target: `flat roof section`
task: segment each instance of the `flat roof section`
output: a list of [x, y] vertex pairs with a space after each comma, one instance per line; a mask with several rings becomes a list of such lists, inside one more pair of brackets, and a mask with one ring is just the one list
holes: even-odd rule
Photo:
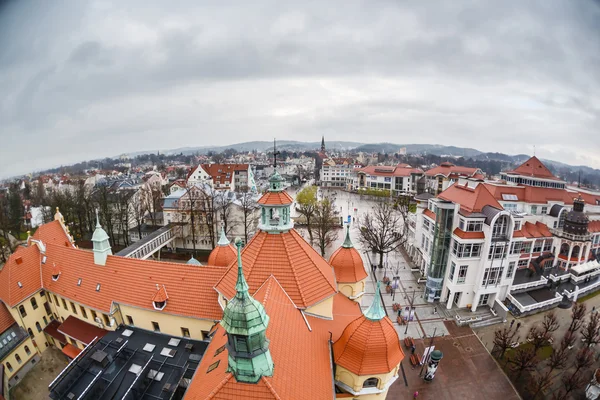
[[146, 399], [158, 400], [176, 398], [182, 398], [209, 343], [155, 333], [131, 327], [121, 327], [114, 332], [110, 332], [90, 345], [66, 367], [49, 387], [50, 398], [55, 400], [86, 399]]

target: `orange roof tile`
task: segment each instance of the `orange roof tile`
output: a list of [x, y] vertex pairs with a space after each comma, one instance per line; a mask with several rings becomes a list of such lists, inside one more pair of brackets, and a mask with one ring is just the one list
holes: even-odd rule
[[421, 174], [424, 172], [418, 168], [413, 168], [407, 164], [399, 164], [395, 166], [368, 166], [360, 169], [357, 171], [366, 174], [376, 176], [386, 176], [407, 177], [413, 174]]
[[533, 223], [529, 222], [525, 222], [522, 227], [520, 231], [513, 232], [513, 237], [537, 238], [552, 237], [552, 235], [546, 225], [540, 222]]
[[444, 162], [438, 166], [430, 169], [425, 172], [425, 176], [433, 177], [439, 175], [447, 177], [452, 174], [456, 175], [458, 177], [470, 177], [475, 175], [481, 169], [477, 168], [467, 167], [461, 166], [457, 166], [449, 162]]
[[[277, 280], [271, 275], [253, 297], [262, 303], [270, 319], [266, 335], [270, 342], [270, 351], [275, 367], [273, 377], [264, 377], [255, 384], [241, 383], [236, 381], [232, 374], [227, 372], [228, 360], [227, 347], [217, 355], [216, 351], [226, 344], [227, 339], [223, 327], [219, 326], [203, 357], [190, 386], [185, 395], [185, 400], [216, 399], [224, 400], [257, 399], [315, 400], [326, 399], [331, 400], [334, 396], [330, 359], [329, 332], [315, 328], [310, 331], [300, 311], [294, 305]], [[216, 362], [220, 362], [211, 372], [206, 371]]]
[[464, 231], [458, 228], [454, 228], [456, 229], [452, 233], [462, 239], [484, 239], [485, 235], [483, 231]]
[[487, 205], [502, 210], [503, 208], [494, 197], [487, 188], [485, 184], [478, 184], [474, 189], [466, 185], [459, 185], [455, 183], [438, 195], [439, 198], [459, 204], [460, 204], [461, 208], [469, 212], [479, 212]]
[[600, 220], [595, 220], [597, 221], [590, 221], [588, 227], [588, 231], [592, 233], [600, 232]]
[[16, 250], [9, 258], [0, 272], [0, 297], [8, 306], [13, 307], [36, 292], [41, 289], [40, 269], [41, 259], [39, 249], [35, 246], [26, 247], [20, 246]]
[[423, 215], [428, 217], [434, 221], [436, 221], [436, 214], [432, 211], [429, 209], [425, 209], [425, 212], [424, 210]]
[[0, 334], [4, 332], [16, 323], [10, 312], [9, 312], [4, 303], [0, 302]]
[[79, 319], [73, 316], [69, 316], [57, 329], [58, 332], [75, 339], [87, 345], [96, 337], [100, 338], [106, 335], [108, 331]]
[[72, 359], [76, 357], [80, 354], [82, 350], [68, 343], [62, 348], [62, 352], [68, 357]]
[[168, 300], [168, 295], [167, 293], [164, 285], [163, 285], [158, 288], [158, 289], [152, 299], [153, 302], [164, 302]]
[[370, 320], [362, 315], [349, 324], [340, 337], [333, 345], [334, 360], [336, 364], [341, 366], [358, 375], [384, 374], [394, 370], [404, 357], [398, 335], [390, 319], [386, 317], [377, 321]]
[[[288, 232], [277, 234], [271, 234], [260, 230], [245, 247], [242, 254], [244, 274], [251, 291], [257, 290], [272, 274], [278, 280], [292, 300], [300, 308], [305, 308], [315, 304], [331, 296], [337, 292], [333, 268], [293, 229]], [[218, 282], [214, 288], [230, 300], [235, 294], [235, 285], [237, 278], [237, 260], [229, 266], [226, 273]]]
[[[193, 265], [127, 258], [116, 256], [108, 256], [106, 266], [94, 265], [93, 252], [51, 244], [47, 248], [48, 261], [42, 268], [44, 288], [72, 300], [79, 302], [102, 312], [109, 312], [113, 302], [154, 310], [151, 300], [157, 292], [156, 285], [164, 285], [170, 299], [162, 312], [213, 320], [222, 318], [222, 311], [217, 301], [218, 295], [212, 288], [225, 271], [222, 267], [208, 266], [198, 267]], [[61, 263], [61, 276], [54, 282], [51, 277], [51, 262]], [[127, 281], [127, 290], [123, 290], [123, 281]], [[37, 273], [39, 282], [39, 263]], [[81, 284], [77, 285], [80, 278]]]
[[225, 246], [216, 246], [211, 252], [207, 261], [208, 265], [211, 265], [225, 267], [229, 265], [229, 264], [236, 259], [237, 255], [236, 251], [232, 244], [229, 244]]
[[330, 258], [329, 263], [334, 269], [336, 280], [341, 283], [355, 283], [364, 279], [368, 276], [362, 259], [358, 251], [353, 247], [346, 248], [341, 247], [334, 252]]
[[507, 173], [515, 174], [534, 177], [546, 179], [559, 180], [535, 155], [515, 169], [511, 171], [507, 171]]
[[33, 239], [40, 240], [45, 244], [53, 243], [56, 244], [60, 244], [64, 246], [66, 242], [70, 242], [70, 239], [59, 221], [55, 220], [50, 222], [42, 225], [38, 227], [36, 231], [33, 235]]
[[285, 205], [293, 203], [293, 199], [285, 190], [280, 192], [266, 192], [258, 201], [259, 204], [268, 205]]

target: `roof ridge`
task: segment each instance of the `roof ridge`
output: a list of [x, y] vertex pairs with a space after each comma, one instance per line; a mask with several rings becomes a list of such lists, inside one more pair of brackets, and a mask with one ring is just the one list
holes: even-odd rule
[[231, 372], [229, 372], [225, 374], [227, 374], [219, 384], [214, 388], [212, 392], [210, 392], [207, 398], [208, 399], [213, 399], [219, 392], [221, 388], [225, 386], [226, 383], [230, 380], [233, 375]]
[[277, 400], [281, 400], [281, 398], [277, 393], [274, 388], [268, 381], [265, 376], [262, 376], [262, 379], [269, 390]]
[[374, 321], [368, 320], [368, 318], [364, 317], [364, 313], [363, 315], [364, 319], [363, 321], [355, 331], [356, 332], [364, 323], [368, 323], [367, 332], [367, 347], [366, 345], [364, 351], [361, 352], [360, 360], [360, 364], [358, 370], [358, 375], [361, 375], [361, 373], [363, 369], [364, 364], [364, 360], [366, 356], [368, 347], [371, 343], [369, 339], [370, 339], [372, 330], [373, 330], [373, 325], [372, 327]]
[[[288, 250], [288, 246], [286, 242], [285, 238], [282, 234], [282, 240], [284, 247], [286, 251], [285, 253], [289, 261], [294, 278], [296, 284], [299, 289], [299, 294], [302, 300], [304, 307], [307, 308], [308, 306], [305, 297], [304, 298], [303, 288], [301, 288], [300, 283], [297, 276], [296, 271], [295, 265], [292, 260], [290, 253]], [[293, 234], [289, 236], [293, 237]]]
[[[385, 356], [386, 362], [386, 366], [389, 370], [390, 364], [390, 360], [389, 356], [390, 356], [388, 351], [387, 350], [387, 336], [384, 328], [383, 327], [383, 323], [380, 323], [379, 326], [380, 330], [385, 342], [386, 348]], [[386, 319], [387, 315], [379, 321], [381, 322], [381, 321]], [[394, 331], [395, 333], [395, 328]]]

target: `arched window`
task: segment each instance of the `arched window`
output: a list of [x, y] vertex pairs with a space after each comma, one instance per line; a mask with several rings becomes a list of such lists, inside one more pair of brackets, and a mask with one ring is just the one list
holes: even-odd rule
[[32, 328], [27, 328], [28, 333], [30, 337], [33, 337], [33, 333], [31, 329]]
[[22, 362], [21, 358], [20, 358], [19, 354], [15, 354], [15, 358], [20, 365]]
[[38, 331], [39, 332], [43, 331], [42, 330], [40, 323], [36, 321], [36, 324], [35, 324]]
[[8, 362], [7, 361], [6, 366], [10, 373], [11, 371], [12, 373], [13, 369], [12, 365]]
[[24, 349], [27, 355], [30, 355], [31, 353], [30, 349], [29, 348], [26, 344], [24, 347]]
[[563, 243], [561, 246], [560, 250], [560, 254], [564, 255], [568, 255], [570, 247], [568, 243]]
[[368, 388], [377, 387], [379, 382], [379, 379], [377, 378], [369, 378], [365, 380], [363, 384], [363, 388]]
[[31, 301], [31, 304], [34, 310], [38, 308], [37, 302], [35, 298], [36, 297], [32, 297], [30, 301]]
[[27, 315], [26, 311], [23, 305], [20, 305], [19, 307], [19, 311], [22, 317], [26, 317]]
[[155, 309], [158, 310], [162, 310], [164, 309], [166, 305], [166, 301], [158, 302], [159, 301], [154, 301], [153, 304]]
[[581, 247], [577, 245], [573, 247], [571, 256], [572, 258], [576, 258], [579, 257], [580, 248]]

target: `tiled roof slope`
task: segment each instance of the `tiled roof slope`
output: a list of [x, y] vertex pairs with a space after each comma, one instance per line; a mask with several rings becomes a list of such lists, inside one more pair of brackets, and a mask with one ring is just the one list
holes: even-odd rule
[[211, 252], [208, 259], [207, 263], [208, 265], [224, 267], [228, 266], [230, 263], [236, 259], [236, 251], [231, 243], [225, 246], [216, 246]]
[[72, 247], [72, 244], [70, 243], [70, 239], [67, 235], [60, 222], [56, 220], [51, 221], [38, 227], [36, 231], [33, 235], [33, 239], [41, 240], [45, 244], [53, 243]]
[[600, 232], [600, 220], [595, 220], [597, 221], [590, 221], [588, 226], [588, 230], [589, 232], [594, 233]]
[[[255, 384], [240, 383], [227, 371], [228, 361], [228, 352], [226, 348], [216, 355], [217, 350], [226, 344], [227, 336], [220, 325], [217, 330], [195, 374], [191, 384], [185, 396], [185, 400], [217, 399], [222, 400], [238, 400], [242, 399], [259, 400], [274, 399], [297, 400], [314, 399], [314, 400], [334, 398], [329, 346], [328, 342], [329, 334], [320, 330], [311, 332], [303, 318], [301, 311], [297, 309], [274, 277], [269, 277], [261, 288], [254, 294], [254, 298], [263, 304], [270, 320], [266, 334], [270, 342], [269, 348], [275, 365], [273, 377], [264, 377]], [[219, 364], [212, 371], [206, 372], [217, 360]]]
[[457, 166], [449, 162], [445, 162], [440, 165], [436, 167], [430, 169], [425, 172], [425, 176], [433, 177], [438, 175], [442, 175], [448, 177], [452, 174], [459, 176], [469, 177], [474, 176], [479, 169], [475, 168], [461, 166]]
[[367, 274], [365, 270], [363, 261], [357, 250], [353, 247], [347, 248], [341, 247], [333, 253], [329, 262], [334, 269], [336, 280], [341, 283], [356, 283], [366, 278]]
[[466, 185], [459, 185], [455, 183], [438, 195], [439, 198], [459, 204], [463, 210], [470, 212], [480, 212], [487, 205], [502, 210], [503, 208], [490, 192], [484, 184], [480, 184], [473, 188]]
[[459, 237], [459, 238], [467, 240], [472, 239], [484, 239], [485, 235], [483, 231], [464, 231], [457, 227], [453, 232], [453, 234]]
[[4, 303], [0, 302], [0, 334], [4, 332], [14, 324], [15, 324], [15, 320], [14, 319], [6, 307]]
[[57, 332], [75, 339], [87, 345], [96, 337], [101, 338], [106, 335], [108, 331], [86, 322], [74, 316], [70, 316], [58, 327]]
[[377, 176], [386, 176], [407, 177], [413, 174], [421, 174], [424, 172], [418, 168], [413, 168], [407, 164], [399, 164], [395, 166], [368, 166], [360, 169], [357, 171], [367, 174]]
[[[164, 285], [169, 297], [163, 312], [186, 316], [216, 320], [221, 319], [222, 311], [217, 302], [217, 294], [212, 288], [224, 272], [224, 268], [209, 266], [198, 267], [193, 265], [159, 262], [114, 256], [108, 256], [105, 266], [95, 265], [93, 259], [93, 252], [51, 244], [47, 248], [48, 262], [42, 267], [44, 287], [48, 290], [103, 312], [109, 312], [113, 301], [147, 309], [154, 310], [152, 300], [157, 291], [156, 285]], [[53, 263], [60, 265], [61, 274], [58, 280], [53, 281], [51, 275], [51, 267]], [[124, 290], [124, 283], [128, 287]], [[81, 284], [77, 285], [80, 278]], [[96, 290], [98, 283], [100, 288]]]
[[280, 192], [266, 192], [258, 201], [259, 204], [266, 205], [285, 205], [293, 203], [293, 199], [285, 190]]
[[515, 169], [511, 171], [507, 171], [507, 173], [515, 174], [540, 178], [546, 179], [559, 180], [535, 155]]
[[340, 337], [333, 345], [334, 360], [336, 364], [341, 366], [358, 375], [384, 374], [394, 370], [404, 357], [400, 344], [398, 335], [391, 321], [388, 317], [375, 321], [369, 319], [362, 315], [349, 324]]
[[[333, 269], [294, 229], [280, 234], [272, 234], [262, 231], [258, 232], [243, 250], [242, 261], [245, 276], [251, 292], [256, 290], [272, 275], [276, 278], [295, 304], [300, 308], [306, 308], [335, 294], [337, 290]], [[215, 286], [217, 290], [230, 300], [235, 294], [235, 285], [237, 277], [237, 261], [235, 261]]]
[[573, 200], [578, 197], [582, 197], [586, 204], [596, 205], [600, 198], [600, 193], [598, 195], [570, 190], [564, 189], [547, 188], [519, 185], [519, 186], [487, 184], [484, 184], [497, 200], [503, 200], [503, 194], [511, 194], [517, 196], [518, 200], [526, 203], [543, 204], [553, 201], [560, 202], [568, 205], [573, 204]]
[[13, 307], [36, 292], [41, 289], [40, 269], [41, 259], [39, 250], [36, 246], [24, 247], [20, 245], [5, 264], [0, 272], [0, 297], [8, 306]]
[[529, 222], [525, 222], [520, 230], [513, 233], [513, 237], [539, 238], [552, 237], [551, 233], [546, 225], [538, 221], [539, 222], [533, 223]]

